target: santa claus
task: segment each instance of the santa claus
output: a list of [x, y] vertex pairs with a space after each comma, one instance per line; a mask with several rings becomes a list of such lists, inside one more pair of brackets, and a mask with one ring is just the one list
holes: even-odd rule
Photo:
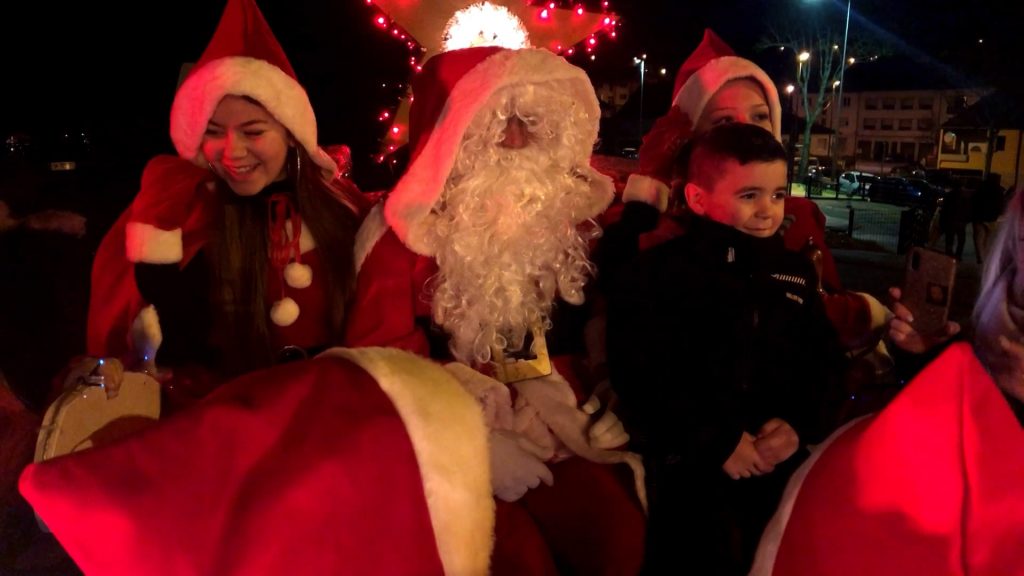
[[461, 379], [484, 406], [489, 427], [494, 491], [499, 500], [494, 571], [545, 573], [562, 567], [575, 573], [637, 573], [641, 564], [644, 532], [642, 467], [636, 455], [612, 449], [629, 439], [612, 412], [596, 413], [601, 403], [587, 390], [584, 291], [595, 269], [588, 258], [589, 244], [600, 232], [593, 220], [613, 200], [613, 182], [589, 167], [601, 112], [587, 74], [548, 50], [475, 48], [444, 53], [429, 60], [413, 83], [414, 101], [410, 115], [408, 169], [388, 198], [369, 215], [357, 237], [358, 286], [346, 342], [352, 346], [395, 346], [433, 357], [456, 360]]

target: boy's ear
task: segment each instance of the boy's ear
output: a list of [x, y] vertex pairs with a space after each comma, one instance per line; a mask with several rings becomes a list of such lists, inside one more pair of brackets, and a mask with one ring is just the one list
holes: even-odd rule
[[708, 193], [700, 186], [692, 182], [685, 184], [684, 192], [688, 207], [695, 213], [703, 216], [706, 212], [706, 206]]

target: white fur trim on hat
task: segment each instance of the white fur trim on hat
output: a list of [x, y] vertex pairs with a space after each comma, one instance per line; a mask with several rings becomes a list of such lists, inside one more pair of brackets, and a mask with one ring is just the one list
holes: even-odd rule
[[301, 310], [295, 300], [289, 297], [285, 297], [273, 304], [270, 313], [271, 319], [274, 324], [281, 327], [286, 327], [291, 325], [297, 320]]
[[627, 181], [622, 197], [623, 202], [638, 201], [658, 208], [659, 212], [667, 211], [670, 188], [659, 180], [642, 174], [631, 174]]
[[[431, 130], [428, 140], [387, 199], [385, 206], [385, 219], [405, 245], [418, 254], [431, 256], [430, 250], [419, 234], [411, 232], [430, 224], [424, 222], [438, 201], [456, 160], [463, 137], [472, 120], [498, 90], [515, 85], [569, 80], [574, 82], [573, 98], [583, 106], [589, 121], [587, 125], [577, 128], [587, 131], [579, 140], [580, 149], [573, 152], [580, 166], [589, 165], [593, 144], [598, 134], [600, 110], [597, 98], [589, 78], [583, 70], [568, 63], [564, 58], [544, 49], [502, 50], [483, 60], [461, 78], [451, 91], [437, 125]], [[594, 213], [585, 217], [590, 218], [598, 214]]]
[[706, 105], [710, 99], [723, 85], [732, 80], [747, 78], [754, 80], [762, 87], [769, 107], [774, 137], [781, 141], [781, 107], [777, 89], [774, 83], [761, 68], [749, 60], [734, 56], [724, 56], [711, 60], [691, 76], [682, 86], [674, 99], [673, 104], [690, 117], [691, 121], [696, 125]]
[[204, 167], [208, 160], [202, 156], [201, 144], [209, 120], [223, 97], [228, 95], [247, 96], [257, 101], [288, 130], [310, 155], [314, 162], [332, 174], [337, 170], [337, 164], [318, 146], [316, 118], [306, 92], [297, 81], [279, 68], [264, 60], [240, 56], [231, 56], [214, 60], [193, 71], [180, 87], [172, 105], [170, 134], [179, 155]]
[[451, 374], [437, 364], [401, 350], [383, 348], [335, 349], [324, 352], [323, 356], [339, 356], [351, 360], [372, 375], [395, 406], [407, 429], [419, 466], [428, 509], [444, 571], [450, 575], [487, 575], [494, 534], [494, 512], [487, 442], [488, 434], [480, 407]]
[[178, 228], [171, 230], [163, 230], [149, 224], [138, 222], [128, 222], [126, 228], [126, 256], [131, 263], [168, 264], [181, 262], [183, 255], [182, 230]]

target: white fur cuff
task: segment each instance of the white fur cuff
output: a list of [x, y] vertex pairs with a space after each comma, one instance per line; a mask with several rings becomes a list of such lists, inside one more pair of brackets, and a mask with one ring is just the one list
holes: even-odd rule
[[639, 201], [658, 208], [659, 212], [663, 213], [667, 210], [668, 204], [668, 198], [670, 190], [668, 186], [655, 178], [639, 174], [630, 175], [624, 190], [622, 198], [623, 202], [634, 201]]
[[135, 263], [160, 264], [169, 264], [181, 262], [183, 257], [182, 238], [182, 232], [180, 228], [169, 230], [162, 230], [151, 225], [137, 222], [128, 222], [126, 229], [126, 255], [129, 261]]

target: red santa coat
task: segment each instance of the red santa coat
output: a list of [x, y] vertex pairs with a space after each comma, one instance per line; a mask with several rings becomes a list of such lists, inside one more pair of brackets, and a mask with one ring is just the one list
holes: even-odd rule
[[283, 574], [295, 571], [312, 574], [484, 574], [488, 569], [494, 520], [483, 418], [474, 400], [442, 367], [398, 350], [333, 350], [322, 357], [252, 373], [222, 386], [201, 403], [126, 440], [30, 466], [21, 477], [21, 491], [85, 574]]
[[882, 413], [856, 421], [833, 435], [792, 478], [780, 508], [764, 534], [752, 574], [797, 576], [998, 575], [1024, 575], [1024, 430], [1004, 397], [968, 344], [955, 344], [922, 372]]
[[[628, 468], [594, 464], [577, 457], [552, 465], [555, 484], [533, 489], [521, 500], [513, 504], [498, 502], [497, 536], [493, 570], [495, 574], [550, 573], [554, 569], [549, 550], [576, 573], [638, 573], [642, 562], [645, 518], [631, 490], [632, 479]], [[425, 288], [426, 282], [438, 271], [434, 258], [413, 253], [384, 221], [383, 212], [379, 206], [368, 215], [357, 240], [356, 260], [359, 271], [355, 300], [351, 308], [345, 343], [351, 346], [388, 346], [401, 348], [423, 355], [430, 355], [430, 348], [422, 321], [431, 317], [431, 303]], [[559, 371], [580, 393], [579, 384], [571, 373], [569, 358], [556, 356], [553, 361]]]

